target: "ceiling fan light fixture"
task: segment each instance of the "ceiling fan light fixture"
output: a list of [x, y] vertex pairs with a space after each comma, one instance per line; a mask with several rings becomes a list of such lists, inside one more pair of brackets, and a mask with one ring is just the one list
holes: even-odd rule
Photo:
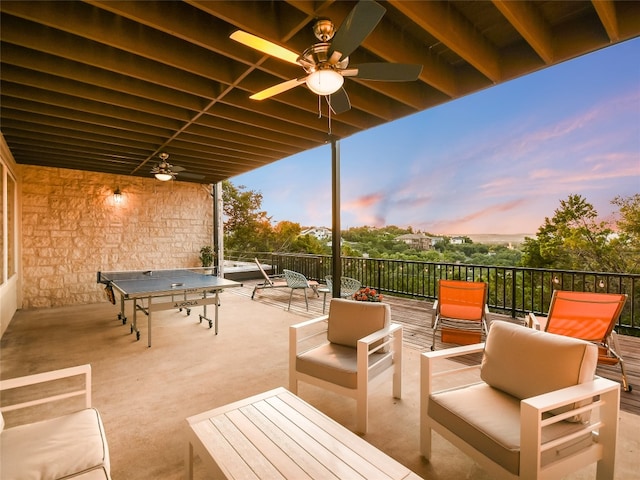
[[171, 174], [162, 172], [157, 172], [159, 173], [155, 173], [155, 178], [161, 181], [167, 181], [172, 180], [173, 176]]
[[318, 95], [322, 95], [324, 96], [333, 94], [341, 88], [344, 82], [343, 76], [337, 72], [331, 69], [321, 69], [308, 75], [305, 82], [310, 90]]

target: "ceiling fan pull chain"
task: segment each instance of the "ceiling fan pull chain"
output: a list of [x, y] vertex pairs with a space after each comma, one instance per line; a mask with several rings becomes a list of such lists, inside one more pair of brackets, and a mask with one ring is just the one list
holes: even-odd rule
[[327, 118], [328, 116], [328, 134], [330, 135], [332, 134], [331, 121], [331, 114], [332, 110], [331, 103], [331, 97], [329, 94], [327, 97], [328, 113]]
[[321, 108], [322, 106], [321, 100], [321, 96], [317, 96], [318, 98], [318, 118], [320, 119], [322, 116]]

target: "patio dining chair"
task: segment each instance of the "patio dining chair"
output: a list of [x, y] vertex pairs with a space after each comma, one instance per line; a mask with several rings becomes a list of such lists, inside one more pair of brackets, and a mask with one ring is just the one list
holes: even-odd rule
[[627, 294], [619, 294], [554, 290], [547, 317], [538, 316], [533, 313], [529, 313], [528, 318], [530, 327], [543, 331], [576, 338], [592, 342], [598, 346], [598, 363], [606, 365], [620, 365], [623, 389], [629, 393], [633, 387], [628, 383], [623, 361], [620, 351], [616, 333], [614, 329], [627, 299]]
[[307, 289], [311, 289], [319, 298], [318, 287], [319, 285], [317, 281], [309, 280], [301, 273], [285, 269], [284, 268], [283, 272], [287, 287], [291, 289], [288, 306], [288, 310], [290, 310], [291, 302], [294, 291], [302, 289], [304, 293], [306, 308], [308, 312], [308, 302]]
[[[353, 295], [356, 292], [360, 289], [362, 284], [359, 280], [350, 277], [340, 276], [341, 283], [340, 296], [341, 298], [350, 299]], [[332, 275], [328, 275], [325, 277], [326, 285], [317, 290], [324, 294], [323, 303], [323, 315], [325, 312], [327, 294], [332, 294], [333, 290], [333, 284]]]
[[435, 350], [436, 331], [440, 328], [443, 343], [466, 344], [480, 343], [482, 334], [487, 334], [486, 314], [488, 313], [487, 302], [487, 284], [483, 282], [476, 282], [440, 279], [438, 285], [438, 297], [433, 306], [432, 319], [432, 340], [431, 351]]

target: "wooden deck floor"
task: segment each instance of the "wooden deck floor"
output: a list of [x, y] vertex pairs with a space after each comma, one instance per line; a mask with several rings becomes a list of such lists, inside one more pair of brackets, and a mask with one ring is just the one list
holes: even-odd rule
[[[422, 300], [408, 299], [386, 295], [383, 300], [391, 305], [392, 321], [404, 325], [404, 347], [425, 351], [429, 350], [431, 343], [431, 331], [430, 327], [432, 303]], [[635, 389], [631, 392], [626, 392], [621, 389], [621, 409], [640, 416], [640, 338], [619, 335], [619, 340], [628, 380]], [[301, 291], [296, 291], [293, 295], [291, 305], [292, 310], [312, 318], [322, 315], [323, 305], [323, 296], [309, 295], [309, 310], [306, 311], [304, 297]], [[259, 301], [280, 308], [287, 308], [291, 290], [284, 288], [261, 290], [256, 293], [254, 301]], [[597, 375], [620, 382], [621, 375], [619, 366], [598, 366]], [[256, 281], [244, 281], [242, 289], [232, 289], [237, 293], [250, 298]], [[496, 314], [489, 314], [489, 321], [498, 320], [518, 321], [504, 315]], [[437, 337], [436, 342], [436, 349], [454, 345], [442, 344]]]

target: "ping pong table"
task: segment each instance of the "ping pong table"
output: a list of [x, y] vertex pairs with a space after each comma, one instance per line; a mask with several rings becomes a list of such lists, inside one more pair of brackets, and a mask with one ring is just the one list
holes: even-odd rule
[[[219, 292], [226, 288], [239, 287], [243, 285], [237, 282], [212, 275], [202, 268], [182, 269], [133, 271], [103, 272], [97, 272], [97, 283], [105, 284], [108, 298], [115, 304], [114, 290], [118, 292], [120, 297], [120, 312], [117, 317], [126, 325], [125, 301], [133, 302], [133, 318], [131, 324], [131, 333], [136, 332], [136, 339], [140, 340], [140, 331], [137, 324], [137, 310], [147, 315], [147, 324], [148, 346], [151, 347], [152, 323], [152, 312], [172, 309], [185, 310], [188, 316], [193, 307], [203, 306], [203, 313], [199, 315], [200, 323], [204, 320], [208, 322], [210, 329], [215, 322], [215, 334], [218, 335], [218, 320]], [[213, 321], [207, 317], [207, 305], [215, 305], [215, 315]]]

